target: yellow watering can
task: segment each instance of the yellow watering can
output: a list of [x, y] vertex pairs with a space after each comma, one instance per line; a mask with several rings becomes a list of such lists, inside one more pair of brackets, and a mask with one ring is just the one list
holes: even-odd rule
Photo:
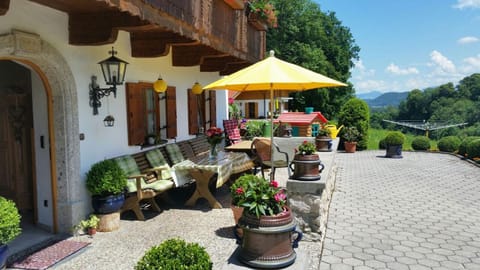
[[343, 125], [342, 125], [337, 129], [336, 125], [326, 125], [325, 128], [330, 131], [330, 137], [333, 139], [335, 139], [340, 131], [343, 127]]

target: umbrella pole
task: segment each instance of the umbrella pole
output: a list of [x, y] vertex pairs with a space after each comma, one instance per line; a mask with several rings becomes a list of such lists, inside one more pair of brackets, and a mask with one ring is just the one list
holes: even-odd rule
[[270, 84], [270, 122], [271, 120], [270, 126], [271, 144], [270, 148], [271, 154], [271, 164], [270, 181], [273, 181], [274, 175], [273, 173], [275, 169], [274, 166], [275, 166], [274, 161], [274, 153], [273, 148], [274, 150], [273, 143], [274, 145], [273, 136], [274, 138], [273, 131], [273, 107], [274, 97], [273, 86], [274, 85]]

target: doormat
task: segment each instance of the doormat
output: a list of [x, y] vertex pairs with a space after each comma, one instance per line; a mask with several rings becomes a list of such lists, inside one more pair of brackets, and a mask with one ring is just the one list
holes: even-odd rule
[[64, 240], [59, 242], [30, 255], [22, 260], [11, 265], [12, 268], [26, 269], [35, 270], [41, 270], [46, 269], [50, 267], [56, 263], [74, 254], [91, 243], [66, 240]]

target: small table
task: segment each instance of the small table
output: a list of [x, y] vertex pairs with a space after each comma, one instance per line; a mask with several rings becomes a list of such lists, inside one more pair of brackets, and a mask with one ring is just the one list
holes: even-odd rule
[[251, 147], [252, 141], [248, 140], [249, 141], [242, 141], [238, 143], [234, 144], [231, 145], [224, 148], [225, 150], [233, 152], [240, 152], [247, 153], [250, 157], [251, 155]]
[[207, 157], [195, 162], [188, 160], [183, 161], [173, 166], [174, 169], [178, 171], [188, 171], [192, 177], [196, 180], [196, 189], [192, 196], [187, 201], [184, 205], [193, 206], [199, 198], [206, 198], [212, 208], [222, 208], [222, 205], [215, 199], [208, 187], [210, 178], [216, 173], [218, 174], [217, 179], [217, 188], [221, 187], [223, 184], [229, 180], [230, 175], [242, 172], [251, 169], [254, 165], [246, 153], [225, 152], [219, 151], [217, 160], [212, 161]]

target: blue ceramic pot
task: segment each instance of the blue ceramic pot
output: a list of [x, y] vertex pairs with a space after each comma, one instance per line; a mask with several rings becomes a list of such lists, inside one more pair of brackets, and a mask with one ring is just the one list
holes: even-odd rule
[[106, 196], [92, 196], [92, 206], [96, 214], [107, 214], [119, 211], [123, 205], [125, 200], [125, 197], [123, 193], [119, 194]]
[[7, 257], [8, 247], [7, 245], [0, 245], [0, 269], [5, 269]]

